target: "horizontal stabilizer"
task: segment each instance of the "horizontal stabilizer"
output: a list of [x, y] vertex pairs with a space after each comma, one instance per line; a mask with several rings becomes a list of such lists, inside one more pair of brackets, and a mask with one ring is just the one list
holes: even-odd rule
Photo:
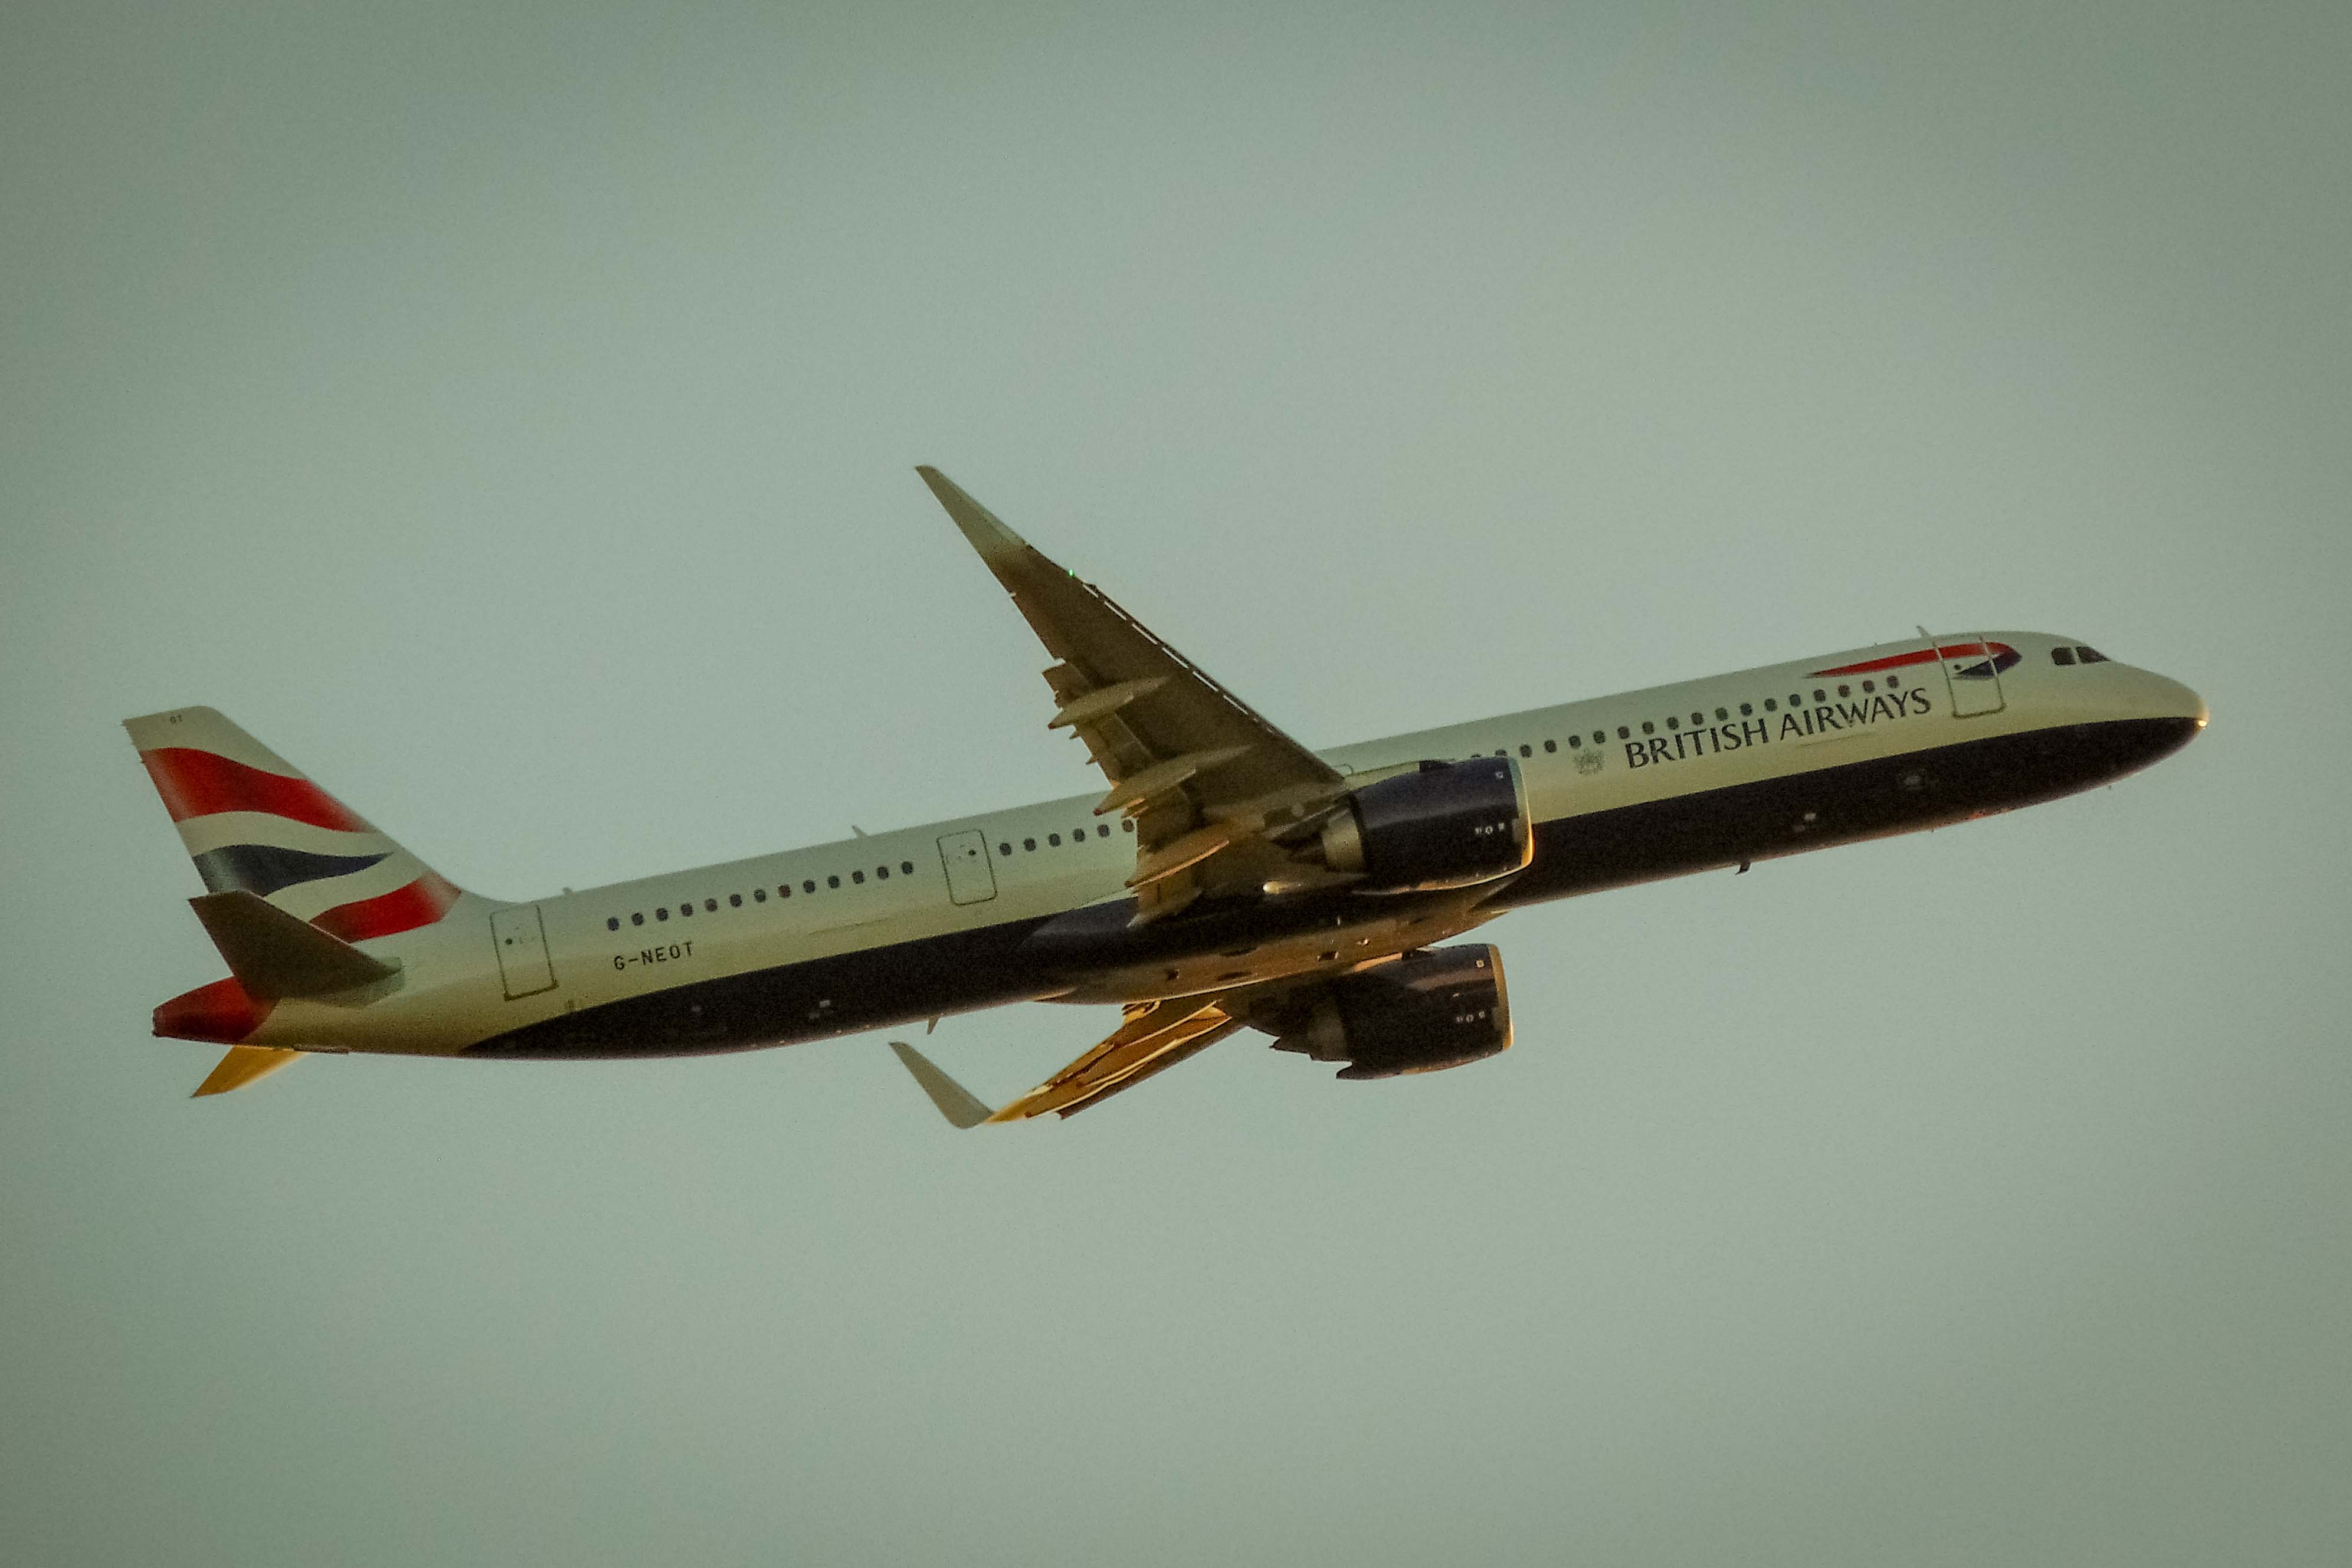
[[895, 1053], [948, 1121], [957, 1128], [970, 1128], [987, 1122], [993, 1111], [910, 1045], [896, 1040], [889, 1042]]
[[191, 1097], [205, 1097], [224, 1093], [245, 1086], [272, 1072], [302, 1054], [301, 1051], [238, 1045], [232, 1047]]
[[373, 958], [341, 939], [283, 911], [247, 890], [210, 893], [192, 899], [190, 904], [236, 978], [253, 998], [265, 1000], [319, 996], [365, 986], [390, 977], [396, 967]]

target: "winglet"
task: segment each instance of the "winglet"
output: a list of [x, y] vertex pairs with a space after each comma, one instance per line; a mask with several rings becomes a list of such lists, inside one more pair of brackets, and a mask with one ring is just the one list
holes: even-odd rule
[[967, 1129], [987, 1122], [993, 1113], [992, 1109], [908, 1043], [894, 1040], [889, 1042], [892, 1050], [943, 1115], [954, 1126]]
[[971, 545], [992, 567], [1012, 563], [1033, 552], [1031, 547], [987, 509], [939, 470], [929, 465], [918, 465], [918, 473]]

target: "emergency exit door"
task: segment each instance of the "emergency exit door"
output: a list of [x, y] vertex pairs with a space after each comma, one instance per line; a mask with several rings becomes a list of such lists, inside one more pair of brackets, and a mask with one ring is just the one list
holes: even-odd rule
[[996, 892], [991, 860], [984, 835], [975, 831], [942, 836], [938, 841], [948, 882], [952, 904], [968, 904], [992, 899]]
[[506, 998], [514, 999], [553, 988], [554, 983], [540, 909], [536, 904], [499, 909], [491, 915], [490, 924]]

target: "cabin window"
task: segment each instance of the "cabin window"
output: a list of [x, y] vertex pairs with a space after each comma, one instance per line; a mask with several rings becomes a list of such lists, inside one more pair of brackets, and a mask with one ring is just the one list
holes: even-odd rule
[[729, 899], [730, 906], [740, 908], [742, 903], [741, 894], [730, 894]]
[[1518, 747], [1519, 756], [1524, 758], [1531, 758], [1533, 754], [1533, 748], [1531, 745], [1524, 743]]
[[607, 931], [618, 931], [620, 923], [617, 916], [608, 917], [607, 924]]
[[1754, 709], [1751, 703], [1743, 702], [1739, 706], [1740, 715], [1744, 717], [1752, 716]]
[[678, 905], [678, 913], [681, 918], [690, 917], [694, 907], [690, 900]]
[[1000, 842], [998, 852], [1001, 856], [1008, 856], [1013, 852], [1011, 844], [1007, 841]]
[[1891, 674], [1886, 677], [1885, 684], [1889, 690], [1894, 690], [1900, 685], [1899, 678]]
[[1048, 847], [1059, 847], [1063, 841], [1060, 834], [1056, 833], [1048, 834]]
[[1726, 708], [1718, 707], [1715, 712], [1715, 717], [1719, 722], [1727, 721], [1729, 716]]
[[1129, 833], [1133, 833], [1136, 830], [1133, 819], [1128, 819], [1122, 821], [1122, 831]]
[[1620, 726], [1617, 729], [1617, 737], [1622, 741], [1630, 739], [1630, 731], [1627, 727]]
[[1851, 686], [1846, 685], [1842, 685], [1837, 687], [1838, 694], [1841, 698], [1848, 698], [1851, 695]]
[[814, 894], [816, 890], [816, 883], [812, 879], [804, 879], [802, 887], [804, 894]]
[[754, 889], [753, 895], [754, 902], [765, 902], [767, 898], [767, 894], [764, 888]]
[[1110, 830], [1108, 824], [1097, 824], [1096, 831], [1098, 838], [1107, 839], [1109, 835]]
[[1817, 703], [1825, 702], [1827, 698], [1824, 690], [1817, 687], [1813, 693], [1813, 700]]
[[1765, 709], [1768, 713], [1777, 711], [1778, 706], [1777, 699], [1766, 699], [1764, 705]]
[[1654, 722], [1646, 720], [1642, 723], [1642, 730], [1644, 735], [1654, 735], [1655, 731]]
[[1543, 743], [1544, 749], [1547, 754], [1554, 754], [1557, 750], [1557, 745], [1555, 741], [1548, 738]]
[[2066, 646], [2053, 646], [2051, 651], [2051, 656], [2053, 664], [2063, 666], [2070, 666], [2075, 664], [2075, 654], [2073, 648]]
[[716, 897], [706, 899], [705, 905], [706, 912], [715, 913], [718, 906]]
[[1871, 680], [1865, 680], [1861, 684], [1865, 694], [1875, 692], [1875, 683]]
[[1025, 838], [1023, 841], [1024, 852], [1034, 852], [1037, 847], [1036, 841], [1033, 838]]
[[666, 906], [657, 908], [655, 914], [657, 922], [666, 922], [669, 917], [668, 910]]
[[1675, 716], [1669, 716], [1665, 721], [1668, 730], [1677, 730], [1680, 727], [1679, 718]]
[[852, 877], [853, 883], [862, 885], [866, 881], [866, 874], [862, 870], [853, 871]]
[[642, 912], [634, 912], [631, 916], [632, 925], [642, 926], [645, 922], [645, 917]]
[[792, 894], [793, 890], [790, 883], [778, 884], [776, 891], [780, 899], [788, 899]]
[[828, 888], [835, 890], [839, 889], [841, 885], [841, 880], [837, 873], [827, 876], [826, 883]]
[[877, 880], [887, 880], [891, 873], [887, 866], [877, 866], [876, 871]]

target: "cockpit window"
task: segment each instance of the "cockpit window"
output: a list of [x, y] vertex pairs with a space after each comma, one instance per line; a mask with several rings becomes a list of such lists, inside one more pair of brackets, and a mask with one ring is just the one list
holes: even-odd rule
[[2063, 666], [2070, 666], [2075, 664], [2075, 651], [2070, 646], [2053, 646], [2051, 651], [2051, 656], [2053, 664]]
[[2078, 646], [2075, 651], [2082, 664], [2087, 664], [2110, 661], [2106, 656], [2087, 646]]

